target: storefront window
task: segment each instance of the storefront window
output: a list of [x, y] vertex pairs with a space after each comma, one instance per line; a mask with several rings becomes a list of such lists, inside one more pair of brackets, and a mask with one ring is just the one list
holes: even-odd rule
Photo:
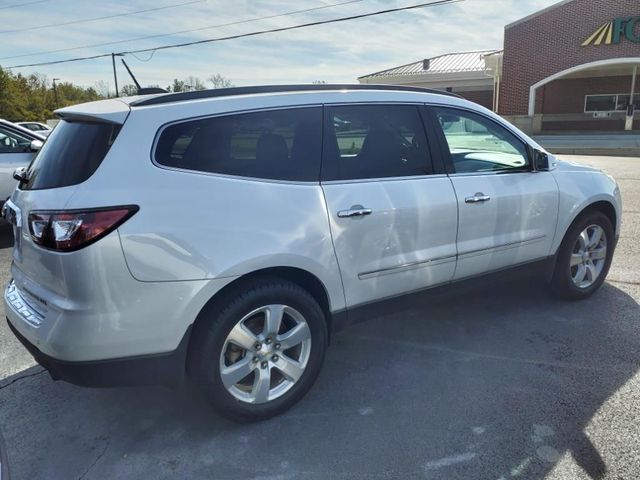
[[629, 95], [618, 95], [617, 98], [616, 110], [619, 111], [626, 111], [627, 107], [629, 103]]
[[[615, 108], [619, 111], [626, 111], [627, 107], [629, 104], [630, 95], [618, 95], [617, 108]], [[640, 110], [640, 94], [636, 94], [634, 97], [634, 105], [636, 110]]]
[[608, 111], [615, 111], [617, 103], [617, 95], [587, 95], [585, 105], [585, 112]]
[[[585, 100], [585, 112], [589, 113], [592, 112], [605, 112], [609, 111], [611, 112], [616, 111], [625, 112], [629, 103], [630, 95], [628, 94], [612, 94], [610, 95], [586, 95]], [[640, 94], [634, 96], [634, 103], [636, 110], [640, 110]]]

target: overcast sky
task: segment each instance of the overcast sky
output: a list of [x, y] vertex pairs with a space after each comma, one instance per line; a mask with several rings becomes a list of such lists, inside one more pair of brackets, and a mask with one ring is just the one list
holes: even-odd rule
[[[174, 77], [198, 76], [204, 78], [219, 72], [237, 85], [287, 83], [306, 83], [316, 80], [351, 83], [359, 76], [383, 69], [454, 51], [469, 51], [502, 47], [504, 25], [555, 3], [558, 0], [463, 0], [454, 4], [381, 15], [375, 17], [221, 42], [156, 52], [151, 59], [149, 54], [129, 55], [125, 58], [142, 84], [167, 86]], [[0, 64], [4, 67], [157, 46], [286, 26], [416, 4], [421, 0], [362, 0], [315, 11], [221, 27], [217, 25], [321, 6], [342, 3], [346, 0], [232, 0], [120, 0], [112, 1], [48, 0], [0, 0]], [[91, 87], [98, 81], [113, 83], [110, 57], [74, 63], [14, 69], [25, 74], [36, 72]], [[62, 23], [148, 9], [169, 6], [162, 10], [68, 25]], [[121, 85], [128, 77], [121, 64], [117, 69]], [[157, 38], [137, 40], [132, 39], [153, 35]], [[44, 53], [53, 50], [72, 49], [66, 52]], [[89, 46], [119, 41], [115, 45]], [[195, 32], [173, 33], [193, 29], [203, 29]], [[39, 30], [26, 28], [53, 25]]]

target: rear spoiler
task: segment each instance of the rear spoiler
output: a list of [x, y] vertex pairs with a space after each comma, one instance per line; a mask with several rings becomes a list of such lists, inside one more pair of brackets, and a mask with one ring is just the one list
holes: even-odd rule
[[118, 99], [110, 99], [80, 104], [64, 108], [54, 111], [55, 116], [62, 120], [75, 121], [111, 123], [120, 125], [124, 124], [131, 110], [128, 104]]

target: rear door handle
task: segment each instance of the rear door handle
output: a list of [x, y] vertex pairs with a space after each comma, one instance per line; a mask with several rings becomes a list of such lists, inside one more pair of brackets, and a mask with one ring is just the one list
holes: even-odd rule
[[490, 200], [491, 196], [483, 194], [482, 192], [479, 192], [475, 194], [476, 195], [466, 197], [465, 199], [465, 203], [482, 203]]
[[341, 210], [337, 212], [337, 216], [341, 218], [354, 217], [360, 217], [372, 214], [372, 209], [368, 208], [364, 208], [363, 206], [359, 205], [354, 205], [349, 209], [345, 210]]

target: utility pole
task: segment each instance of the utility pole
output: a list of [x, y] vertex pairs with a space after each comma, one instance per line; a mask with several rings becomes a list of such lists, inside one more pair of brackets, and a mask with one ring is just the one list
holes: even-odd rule
[[118, 56], [123, 56], [123, 54], [119, 54], [113, 53], [111, 55], [112, 59], [112, 63], [114, 79], [115, 85], [116, 97], [119, 97], [119, 92], [117, 75], [115, 61], [115, 57]]
[[56, 81], [58, 81], [61, 79], [57, 78], [53, 78], [53, 86], [55, 103], [55, 107], [56, 109], [59, 107], [59, 103], [57, 89]]

